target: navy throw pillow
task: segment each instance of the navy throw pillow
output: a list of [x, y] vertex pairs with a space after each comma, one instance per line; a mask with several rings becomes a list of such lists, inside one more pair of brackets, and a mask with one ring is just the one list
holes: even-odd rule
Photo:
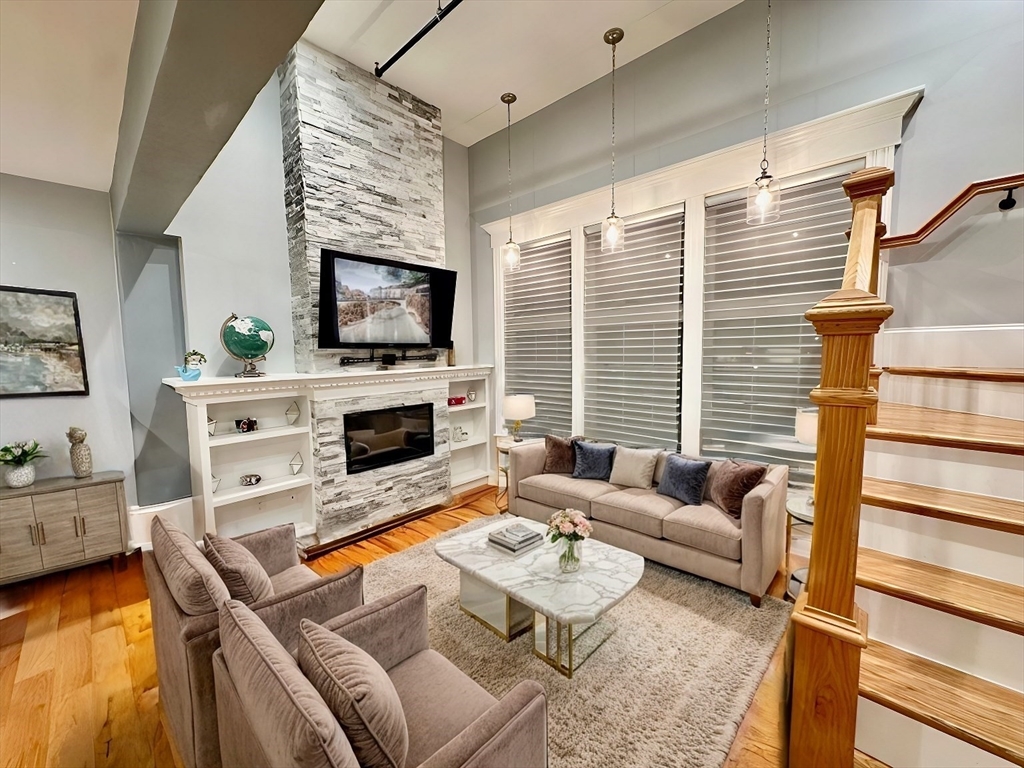
[[576, 441], [573, 444], [577, 461], [571, 477], [582, 479], [594, 479], [607, 481], [610, 477], [616, 446], [612, 444], [605, 444]]
[[701, 505], [703, 498], [704, 488], [707, 480], [711, 462], [697, 461], [687, 459], [679, 455], [671, 455], [667, 457], [662, 479], [658, 486], [658, 493], [675, 498], [687, 505]]

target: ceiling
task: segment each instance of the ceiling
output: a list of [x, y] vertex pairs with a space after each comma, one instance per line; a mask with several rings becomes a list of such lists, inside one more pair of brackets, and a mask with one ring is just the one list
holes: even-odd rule
[[0, 172], [103, 191], [110, 187], [130, 49], [139, 0], [0, 0]]
[[[519, 98], [511, 110], [515, 122], [609, 73], [611, 52], [601, 37], [612, 26], [621, 26], [626, 34], [616, 53], [618, 66], [639, 57], [740, 2], [736, 0], [465, 0], [387, 72], [384, 79], [441, 108], [444, 135], [467, 147], [503, 128], [506, 122], [505, 106], [498, 99], [504, 91], [513, 91]], [[326, 0], [306, 31], [305, 39], [371, 72], [378, 61], [383, 63], [424, 26], [436, 11], [438, 0]]]

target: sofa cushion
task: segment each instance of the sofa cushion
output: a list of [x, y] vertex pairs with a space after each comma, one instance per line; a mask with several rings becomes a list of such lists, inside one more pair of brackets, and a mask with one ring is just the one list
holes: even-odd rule
[[705, 503], [700, 505], [683, 505], [666, 516], [662, 522], [664, 538], [703, 551], [736, 561], [741, 560], [741, 529], [737, 520], [712, 504]]
[[183, 530], [155, 515], [151, 527], [151, 537], [154, 556], [170, 592], [181, 610], [188, 615], [201, 615], [215, 612], [230, 596], [228, 589], [219, 575], [189, 535]]
[[614, 456], [616, 448], [615, 444], [593, 443], [578, 440], [573, 442], [576, 455], [576, 464], [571, 476], [580, 479], [591, 479], [609, 481], [613, 466]]
[[760, 483], [768, 469], [763, 465], [729, 459], [721, 462], [713, 462], [705, 488], [704, 498], [709, 501], [737, 519], [741, 517], [743, 498]]
[[238, 600], [247, 605], [275, 594], [274, 589], [269, 576], [254, 554], [241, 544], [229, 538], [205, 533], [204, 540], [206, 557], [214, 567], [226, 586], [232, 598]]
[[575, 468], [576, 457], [573, 443], [577, 438], [563, 438], [547, 434], [545, 438], [545, 459], [542, 473], [555, 474], [572, 474]]
[[658, 493], [672, 497], [690, 505], [697, 505], [701, 504], [711, 462], [694, 461], [679, 455], [672, 455], [667, 458], [662, 481], [658, 487]]
[[403, 768], [408, 751], [408, 732], [402, 705], [394, 685], [384, 669], [365, 651], [331, 631], [307, 619], [301, 619], [298, 658], [300, 668], [324, 699], [340, 723], [362, 768]]
[[403, 661], [388, 671], [402, 704], [409, 732], [409, 748], [405, 764], [410, 767], [419, 765], [458, 735], [496, 703], [496, 699], [439, 653], [432, 650], [424, 650]]
[[300, 564], [286, 569], [270, 578], [276, 595], [300, 588], [305, 588], [314, 583], [320, 581], [320, 577], [310, 568]]
[[658, 449], [641, 449], [618, 446], [615, 451], [612, 471], [609, 480], [613, 484], [642, 489], [651, 489], [653, 477], [659, 455], [662, 451]]
[[591, 504], [591, 513], [595, 519], [633, 530], [655, 538], [663, 537], [662, 522], [665, 517], [682, 506], [682, 502], [648, 489], [628, 488], [620, 491], [606, 494], [594, 500]]
[[618, 486], [599, 480], [578, 479], [567, 475], [554, 474], [528, 476], [519, 482], [518, 495], [530, 500], [559, 509], [571, 508], [580, 510], [589, 517], [591, 513], [591, 500], [611, 492], [621, 490]]
[[[359, 763], [337, 720], [326, 703], [289, 654], [257, 615], [238, 601], [228, 600], [220, 611], [220, 637], [225, 662], [249, 720], [252, 731], [257, 734], [270, 765], [299, 765], [314, 768], [356, 767]], [[220, 723], [221, 728], [230, 727], [230, 723]]]

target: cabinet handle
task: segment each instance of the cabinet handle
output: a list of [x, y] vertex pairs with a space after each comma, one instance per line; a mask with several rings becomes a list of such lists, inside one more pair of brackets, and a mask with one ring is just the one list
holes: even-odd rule
[[46, 545], [45, 528], [43, 522], [37, 523], [39, 531], [38, 533], [40, 544]]
[[83, 538], [86, 534], [87, 536], [86, 529], [86, 521], [84, 517], [85, 516], [81, 517], [81, 526], [82, 534]]
[[73, 518], [76, 538], [79, 537], [79, 533], [78, 518], [79, 517], [75, 516]]
[[35, 529], [35, 525], [29, 524], [30, 534], [30, 538], [32, 546], [37, 546], [36, 540]]

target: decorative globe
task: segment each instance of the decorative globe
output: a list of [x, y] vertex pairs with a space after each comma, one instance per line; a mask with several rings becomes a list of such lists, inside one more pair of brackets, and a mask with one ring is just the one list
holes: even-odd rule
[[254, 362], [265, 358], [274, 345], [274, 332], [264, 320], [253, 316], [241, 317], [232, 313], [224, 323], [221, 330], [221, 341], [224, 348], [231, 357], [245, 362], [245, 369], [241, 375], [263, 375], [255, 369]]

